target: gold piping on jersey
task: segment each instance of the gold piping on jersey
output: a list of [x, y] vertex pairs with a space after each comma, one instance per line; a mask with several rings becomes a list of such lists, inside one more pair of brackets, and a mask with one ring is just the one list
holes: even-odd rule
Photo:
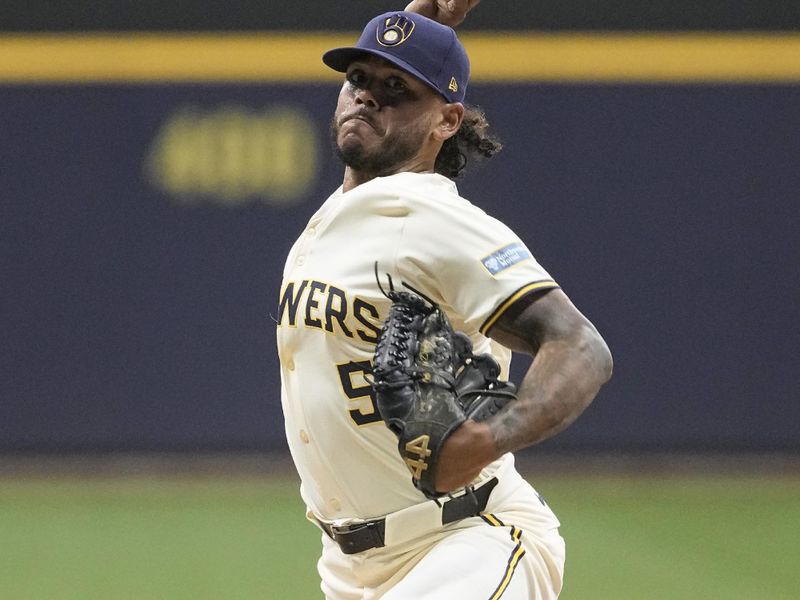
[[559, 286], [554, 280], [544, 280], [542, 281], [534, 282], [527, 284], [515, 292], [497, 307], [494, 312], [490, 315], [479, 329], [481, 334], [486, 335], [491, 328], [507, 309], [519, 299], [531, 292], [539, 290], [558, 288]]
[[[522, 530], [511, 524], [510, 529], [511, 538], [515, 545], [510, 556], [504, 573], [499, 584], [488, 600], [498, 600], [507, 588], [518, 564], [525, 552], [521, 539]], [[493, 527], [507, 527], [502, 521], [494, 515], [489, 513], [484, 513], [480, 515], [483, 520]]]

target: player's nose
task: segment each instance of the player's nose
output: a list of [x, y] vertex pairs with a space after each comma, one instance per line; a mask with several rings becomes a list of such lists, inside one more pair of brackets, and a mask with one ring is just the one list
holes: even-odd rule
[[375, 94], [371, 91], [369, 87], [366, 86], [359, 89], [355, 95], [355, 100], [356, 104], [363, 105], [376, 109], [380, 107], [380, 104]]

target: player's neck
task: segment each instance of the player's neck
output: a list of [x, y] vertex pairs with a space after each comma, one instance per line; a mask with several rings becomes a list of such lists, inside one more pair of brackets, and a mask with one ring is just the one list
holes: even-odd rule
[[399, 166], [386, 171], [378, 172], [359, 171], [348, 166], [345, 169], [343, 183], [343, 192], [347, 192], [362, 184], [372, 180], [378, 177], [384, 177], [406, 172], [419, 173], [434, 173], [433, 164], [412, 163]]

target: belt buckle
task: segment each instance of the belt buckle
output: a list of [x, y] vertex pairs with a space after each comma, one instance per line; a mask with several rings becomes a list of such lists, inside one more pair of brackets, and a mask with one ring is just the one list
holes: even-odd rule
[[364, 529], [368, 529], [374, 522], [368, 521], [358, 523], [354, 523], [342, 525], [332, 525], [331, 529], [335, 534], [340, 535], [360, 531]]

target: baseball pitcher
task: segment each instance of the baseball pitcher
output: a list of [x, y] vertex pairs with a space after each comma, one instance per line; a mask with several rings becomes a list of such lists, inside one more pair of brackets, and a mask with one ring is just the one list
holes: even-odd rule
[[[308, 519], [320, 529], [323, 550], [318, 565], [322, 591], [329, 600], [555, 599], [561, 590], [565, 555], [558, 519], [544, 500], [515, 469], [513, 452], [559, 433], [580, 415], [611, 375], [611, 357], [605, 342], [513, 230], [461, 196], [454, 181], [475, 158], [494, 156], [501, 148], [481, 111], [465, 103], [469, 80], [469, 57], [452, 28], [415, 12], [397, 11], [372, 18], [354, 46], [329, 50], [322, 61], [345, 76], [331, 124], [337, 153], [344, 164], [343, 184], [316, 210], [289, 253], [283, 273], [277, 335], [287, 440], [299, 475]], [[534, 362], [520, 382], [507, 381], [511, 351], [529, 353]]]

